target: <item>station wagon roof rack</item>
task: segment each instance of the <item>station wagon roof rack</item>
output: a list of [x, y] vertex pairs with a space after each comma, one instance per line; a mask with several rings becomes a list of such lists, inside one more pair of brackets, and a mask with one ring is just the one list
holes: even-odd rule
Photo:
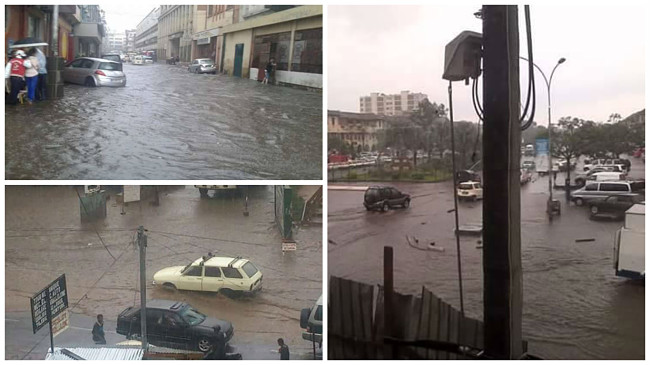
[[233, 267], [231, 266], [239, 260], [242, 259], [242, 256], [238, 256], [232, 260], [228, 265], [228, 267]]

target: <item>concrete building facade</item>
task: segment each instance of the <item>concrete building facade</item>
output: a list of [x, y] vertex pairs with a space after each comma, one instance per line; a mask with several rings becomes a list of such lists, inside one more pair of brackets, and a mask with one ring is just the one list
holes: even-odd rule
[[192, 43], [192, 58], [209, 58], [213, 60], [220, 71], [223, 70], [221, 63], [221, 57], [223, 50], [223, 35], [220, 29], [239, 20], [235, 17], [239, 12], [239, 5], [207, 5], [205, 6], [197, 6], [197, 14]]
[[109, 33], [105, 38], [106, 50], [108, 52], [119, 52], [123, 51], [126, 39], [126, 34], [121, 32], [117, 32], [113, 33]]
[[426, 94], [418, 93], [412, 93], [409, 91], [402, 91], [398, 94], [387, 95], [382, 93], [372, 93], [368, 96], [364, 96], [360, 97], [360, 113], [371, 113], [394, 116], [409, 113], [417, 109], [420, 102], [428, 97]]
[[233, 12], [233, 24], [225, 26], [221, 29], [224, 39], [220, 62], [223, 72], [231, 76], [260, 80], [264, 78], [264, 69], [270, 58], [274, 58], [277, 64], [276, 79], [279, 84], [289, 84], [322, 89], [322, 5], [296, 6], [250, 5], [239, 7], [238, 11]]
[[158, 20], [157, 55], [158, 59], [164, 59], [178, 56], [181, 62], [191, 62], [191, 57], [192, 35], [194, 34], [193, 27], [195, 13], [195, 9], [199, 5], [162, 5], [160, 8], [160, 14]]
[[368, 151], [375, 151], [379, 148], [378, 143], [378, 136], [383, 130], [387, 128], [388, 123], [382, 115], [363, 113], [357, 113], [336, 111], [328, 110], [328, 137], [334, 137], [339, 138], [346, 143], [352, 146], [357, 152]]
[[135, 50], [135, 39], [136, 31], [135, 29], [131, 29], [129, 30], [125, 30], [125, 41], [123, 45], [123, 52], [134, 52]]
[[134, 51], [140, 52], [158, 49], [158, 20], [161, 9], [160, 7], [156, 7], [137, 25], [134, 38]]

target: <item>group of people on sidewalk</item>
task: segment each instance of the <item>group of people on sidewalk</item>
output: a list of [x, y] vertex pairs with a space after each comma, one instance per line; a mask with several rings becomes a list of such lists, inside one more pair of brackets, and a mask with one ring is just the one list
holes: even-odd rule
[[27, 89], [26, 93], [27, 103], [31, 104], [35, 101], [46, 100], [46, 80], [47, 74], [45, 54], [38, 48], [35, 47], [30, 49], [27, 53], [19, 48], [11, 54], [10, 59], [5, 68], [5, 79], [6, 103], [14, 105], [18, 103], [21, 92]]

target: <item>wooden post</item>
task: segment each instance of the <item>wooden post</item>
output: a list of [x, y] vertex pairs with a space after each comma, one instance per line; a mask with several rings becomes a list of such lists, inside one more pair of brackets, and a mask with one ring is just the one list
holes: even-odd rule
[[484, 289], [485, 353], [487, 357], [497, 359], [518, 359], [522, 354], [522, 304], [523, 300], [521, 262], [519, 161], [520, 157], [520, 138], [519, 41], [517, 6], [482, 6], [483, 30], [483, 57], [484, 79], [483, 95], [484, 115], [483, 154], [485, 195], [483, 205], [484, 246], [483, 251]]
[[[394, 289], [393, 282], [393, 248], [390, 246], [385, 246], [384, 249], [384, 337], [392, 337], [394, 332], [393, 327], [393, 293]], [[391, 359], [394, 352], [391, 354], [385, 354], [385, 359]], [[392, 346], [386, 346], [385, 349], [389, 352]]]

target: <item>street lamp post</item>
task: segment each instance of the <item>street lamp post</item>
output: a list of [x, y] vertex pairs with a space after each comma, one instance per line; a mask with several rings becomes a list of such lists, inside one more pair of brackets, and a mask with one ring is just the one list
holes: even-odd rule
[[[540, 67], [533, 63], [533, 65], [542, 75], [545, 81], [547, 87], [548, 107], [548, 172], [549, 198], [547, 204], [547, 212], [549, 219], [552, 219], [553, 211], [553, 197], [552, 168], [551, 137], [552, 122], [551, 124], [551, 84], [554, 73], [558, 66], [567, 60], [564, 58], [560, 58], [553, 69], [551, 75], [548, 79]], [[522, 59], [528, 61], [525, 57], [519, 57]], [[567, 164], [570, 164], [570, 161], [567, 161]]]

